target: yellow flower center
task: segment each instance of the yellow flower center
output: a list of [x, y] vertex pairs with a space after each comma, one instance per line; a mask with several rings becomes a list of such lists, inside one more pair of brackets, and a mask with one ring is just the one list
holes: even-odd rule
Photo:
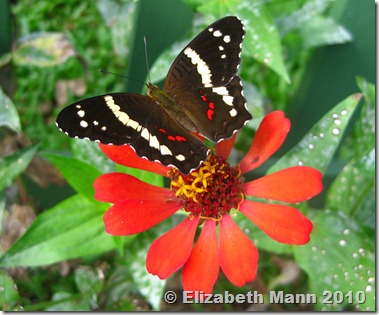
[[217, 220], [221, 218], [223, 214], [229, 212], [233, 208], [238, 209], [239, 205], [243, 200], [244, 196], [241, 191], [241, 182], [240, 171], [238, 167], [231, 167], [227, 161], [211, 153], [208, 157], [197, 170], [192, 172], [188, 175], [183, 175], [176, 168], [170, 172], [171, 182], [171, 188], [175, 193], [176, 196], [184, 201], [184, 210], [192, 214], [204, 218]]

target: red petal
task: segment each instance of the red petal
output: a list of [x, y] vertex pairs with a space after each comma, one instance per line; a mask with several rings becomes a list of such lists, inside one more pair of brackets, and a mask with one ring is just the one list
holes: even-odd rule
[[296, 245], [306, 244], [310, 239], [310, 234], [312, 230], [312, 224], [310, 220], [304, 216], [301, 212], [294, 208], [289, 206], [274, 204], [267, 204], [245, 200], [240, 206], [239, 210], [269, 236], [275, 240], [282, 243]]
[[313, 168], [305, 166], [295, 166], [265, 176], [253, 181], [243, 184], [243, 193], [249, 196], [264, 198], [294, 203], [305, 201], [318, 194], [322, 191], [322, 173]]
[[237, 286], [243, 286], [247, 282], [254, 280], [256, 275], [258, 263], [258, 252], [252, 241], [241, 231], [228, 214], [224, 214], [219, 224], [220, 228], [220, 244], [219, 255], [220, 265], [225, 275], [229, 280], [232, 283]]
[[106, 212], [103, 218], [107, 233], [114, 235], [129, 235], [141, 232], [153, 226], [167, 218], [173, 214], [183, 206], [178, 199], [158, 200], [139, 200], [133, 199], [131, 200], [125, 200], [114, 205]]
[[174, 194], [171, 190], [155, 186], [142, 181], [133, 176], [122, 173], [109, 173], [100, 176], [94, 181], [95, 197], [96, 200], [107, 202], [117, 203], [127, 199], [150, 200], [165, 200], [169, 198], [173, 198]]
[[198, 217], [191, 218], [187, 217], [184, 221], [154, 241], [150, 247], [146, 260], [146, 267], [149, 273], [156, 275], [161, 279], [165, 279], [182, 266], [188, 259], [191, 253], [195, 234], [199, 219]]
[[205, 220], [203, 228], [194, 248], [193, 249], [190, 257], [184, 266], [182, 275], [183, 289], [186, 291], [201, 291], [205, 293], [211, 293], [218, 276], [219, 272], [218, 249], [218, 242], [216, 232], [216, 222], [212, 220]]
[[220, 142], [216, 144], [216, 150], [217, 156], [221, 157], [226, 160], [228, 158], [231, 151], [233, 147], [236, 137], [237, 133], [234, 133], [232, 137], [228, 139], [220, 141]]
[[99, 146], [102, 151], [112, 160], [116, 163], [122, 165], [130, 167], [148, 171], [165, 176], [167, 176], [167, 172], [171, 169], [157, 162], [152, 162], [146, 159], [139, 157], [135, 152], [131, 146], [127, 145], [120, 146], [101, 144], [100, 142]]
[[239, 164], [241, 169], [242, 174], [243, 174], [258, 167], [263, 163], [274, 153], [275, 153], [282, 144], [287, 136], [291, 126], [289, 119], [285, 118], [283, 111], [274, 111], [265, 116], [258, 129], [252, 144], [248, 152]]

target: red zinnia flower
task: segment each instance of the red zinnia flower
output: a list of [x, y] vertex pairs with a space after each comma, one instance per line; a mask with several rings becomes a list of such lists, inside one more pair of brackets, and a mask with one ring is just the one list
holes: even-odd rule
[[[155, 225], [182, 208], [189, 216], [180, 224], [153, 242], [147, 254], [146, 265], [148, 271], [162, 279], [166, 278], [183, 266], [182, 282], [184, 290], [210, 293], [218, 276], [220, 267], [230, 282], [237, 286], [242, 286], [255, 278], [258, 264], [258, 252], [252, 241], [244, 234], [233, 220], [229, 212], [238, 210], [272, 238], [279, 242], [296, 245], [304, 244], [309, 241], [313, 223], [292, 206], [246, 200], [245, 195], [293, 203], [304, 202], [322, 191], [321, 174], [317, 169], [305, 166], [296, 166], [276, 172], [249, 182], [244, 182], [241, 175], [258, 167], [272, 155], [281, 145], [285, 139], [290, 128], [290, 122], [281, 111], [274, 111], [266, 116], [261, 122], [251, 147], [241, 162], [232, 168], [226, 160], [234, 143], [234, 138], [216, 144], [216, 154], [211, 153], [198, 170], [192, 172], [188, 175], [183, 175], [177, 170], [166, 167], [158, 163], [139, 158], [129, 146], [119, 146], [99, 145], [103, 152], [115, 162], [123, 165], [151, 171], [171, 178], [171, 188], [163, 188], [151, 185], [129, 175], [121, 173], [111, 173], [100, 176], [94, 184], [97, 200], [110, 202], [114, 204], [103, 216], [107, 232], [113, 235], [128, 235], [141, 232]], [[202, 223], [202, 229], [194, 247], [195, 232]]]

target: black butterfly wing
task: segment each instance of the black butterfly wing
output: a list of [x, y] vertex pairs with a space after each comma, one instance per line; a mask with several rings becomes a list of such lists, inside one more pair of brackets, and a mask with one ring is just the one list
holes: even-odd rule
[[66, 107], [59, 113], [56, 123], [59, 129], [71, 137], [89, 140], [106, 144], [123, 145], [127, 144], [131, 145], [140, 157], [145, 157], [151, 161], [158, 161], [167, 166], [171, 165], [176, 167], [185, 174], [198, 167], [206, 158], [208, 151], [203, 142], [189, 132], [176, 122], [149, 97], [136, 94], [114, 93], [85, 99]]
[[175, 99], [182, 112], [192, 120], [198, 130], [191, 130], [197, 132], [214, 142], [231, 137], [233, 133], [242, 128], [252, 117], [246, 108], [246, 101], [244, 97], [241, 81], [237, 74], [238, 67], [240, 63], [241, 47], [245, 32], [241, 21], [235, 17], [225, 17], [212, 24], [203, 31], [183, 49], [174, 62], [169, 71], [165, 84], [164, 89], [175, 95]]

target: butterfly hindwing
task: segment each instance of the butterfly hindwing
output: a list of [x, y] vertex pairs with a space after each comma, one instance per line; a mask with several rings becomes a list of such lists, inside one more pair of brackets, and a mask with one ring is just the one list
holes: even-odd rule
[[[197, 132], [201, 134], [213, 142], [218, 142], [222, 139], [230, 138], [235, 132], [243, 127], [247, 121], [251, 119], [250, 113], [246, 110], [244, 97], [242, 95], [242, 87], [240, 79], [236, 74], [227, 86], [215, 88], [197, 88], [198, 96], [196, 101], [191, 99], [188, 92], [180, 93], [180, 103], [183, 104], [183, 111], [194, 122], [197, 127]], [[193, 108], [195, 104], [197, 109], [189, 110], [187, 108]]]

